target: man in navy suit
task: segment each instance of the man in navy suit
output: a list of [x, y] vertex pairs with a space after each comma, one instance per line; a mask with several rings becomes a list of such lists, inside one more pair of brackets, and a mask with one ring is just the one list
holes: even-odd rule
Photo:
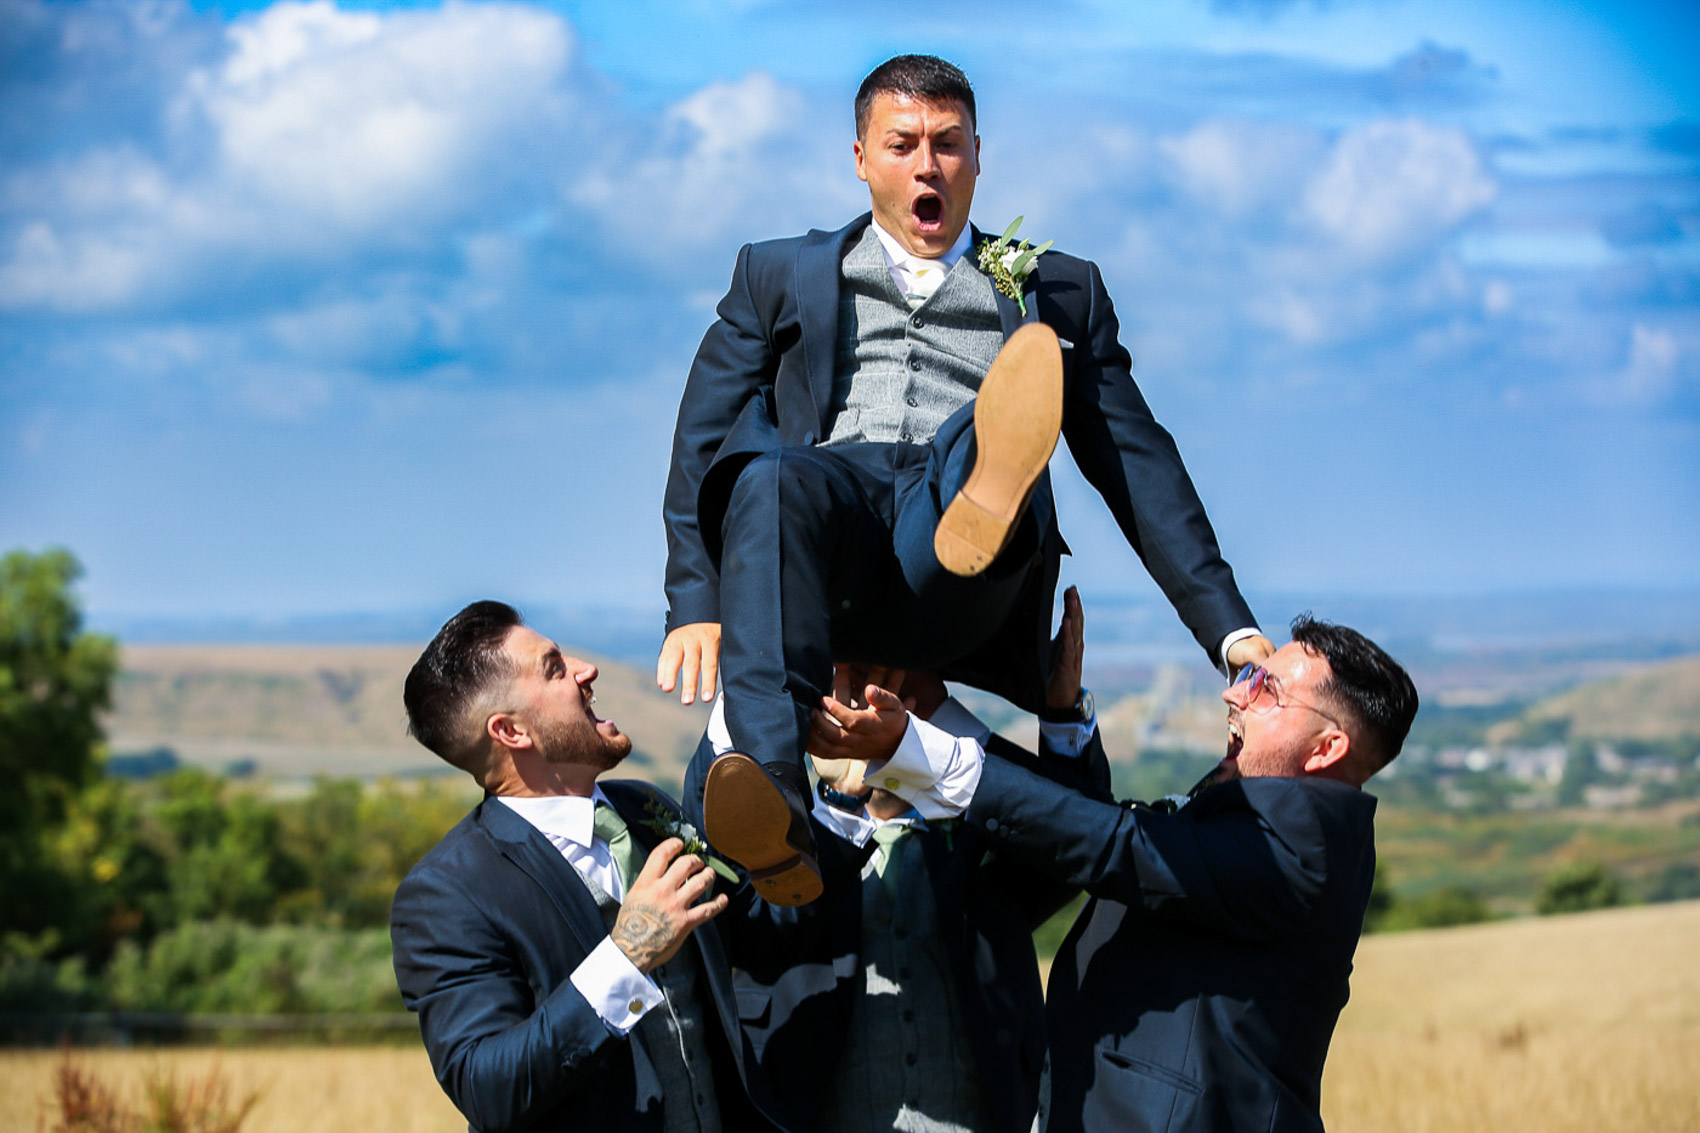
[[[1092, 799], [988, 753], [963, 820], [998, 850], [1092, 894], [1053, 965], [1046, 1002], [1051, 1066], [1049, 1133], [1110, 1129], [1135, 1131], [1320, 1130], [1320, 1082], [1329, 1039], [1348, 994], [1348, 978], [1374, 876], [1373, 799], [1360, 787], [1398, 753], [1418, 707], [1417, 692], [1403, 668], [1362, 634], [1305, 617], [1293, 622], [1293, 640], [1227, 690], [1230, 745], [1213, 778], [1181, 806], [1122, 806]], [[926, 790], [931, 772], [894, 761], [870, 774], [912, 793]]]
[[[732, 964], [743, 1026], [791, 1124], [818, 1133], [903, 1129], [953, 1133], [1028, 1133], [1036, 1110], [1045, 1051], [1044, 996], [1032, 932], [1079, 893], [1077, 888], [992, 849], [985, 832], [940, 814], [929, 800], [915, 807], [860, 779], [855, 768], [909, 744], [941, 760], [960, 747], [981, 746], [1021, 765], [1109, 794], [1109, 772], [1081, 680], [1083, 613], [1071, 587], [1057, 638], [1038, 759], [988, 730], [930, 674], [850, 676], [816, 716], [810, 742], [822, 786], [814, 811], [824, 851], [851, 844], [863, 847], [860, 877], [838, 878], [818, 901], [801, 908], [777, 908], [759, 901], [731, 911], [716, 923]], [[720, 702], [689, 772], [686, 809], [699, 805], [701, 785], [716, 754], [729, 749]]]
[[597, 782], [630, 752], [631, 740], [591, 710], [596, 669], [523, 625], [516, 611], [500, 602], [469, 605], [444, 626], [406, 678], [405, 701], [414, 737], [483, 785], [487, 797], [411, 870], [395, 894], [391, 922], [397, 980], [406, 1006], [416, 1012], [437, 1079], [474, 1130], [553, 1129], [717, 1132], [769, 1127], [748, 1094], [770, 1109], [753, 1056], [739, 1029], [729, 970], [711, 919], [727, 906], [727, 896], [704, 899], [715, 874], [676, 837], [663, 837], [645, 824], [678, 820], [676, 805], [649, 785], [633, 781]]
[[1010, 295], [977, 267], [969, 216], [980, 161], [973, 90], [958, 68], [929, 56], [898, 56], [868, 75], [856, 97], [856, 172], [869, 186], [872, 211], [838, 230], [743, 247], [728, 291], [694, 361], [679, 412], [666, 498], [668, 634], [658, 661], [658, 684], [670, 691], [682, 671], [686, 703], [724, 674], [728, 723], [738, 754], [723, 758], [707, 785], [706, 833], [715, 845], [745, 866], [770, 902], [809, 901], [821, 891], [805, 820], [808, 781], [802, 762], [811, 713], [831, 684], [834, 659], [935, 670], [1036, 710], [1043, 700], [1045, 650], [1062, 543], [1045, 468], [1059, 434], [1197, 640], [1224, 670], [1268, 655], [1174, 444], [1140, 394], [1096, 265], [1049, 251]]

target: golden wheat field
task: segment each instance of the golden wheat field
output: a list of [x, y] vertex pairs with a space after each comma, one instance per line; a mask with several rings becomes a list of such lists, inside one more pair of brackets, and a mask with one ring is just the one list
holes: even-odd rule
[[[1335, 1037], [1324, 1089], [1324, 1114], [1333, 1133], [1425, 1133], [1495, 1131], [1669, 1133], [1700, 1128], [1700, 901], [1368, 938], [1359, 949], [1352, 999]], [[464, 1123], [438, 1090], [421, 1050], [391, 1048], [253, 1049], [77, 1052], [76, 1058], [121, 1089], [138, 1090], [150, 1070], [198, 1076], [217, 1066], [238, 1096], [256, 1089], [261, 1095], [243, 1133], [281, 1133], [302, 1130], [415, 1133], [464, 1130]], [[0, 1130], [40, 1129], [43, 1110], [60, 1053], [0, 1052]]]

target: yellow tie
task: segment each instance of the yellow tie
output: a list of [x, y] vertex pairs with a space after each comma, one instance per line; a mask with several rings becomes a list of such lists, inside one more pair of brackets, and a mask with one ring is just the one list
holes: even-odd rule
[[902, 267], [906, 270], [909, 286], [906, 298], [911, 308], [918, 307], [935, 293], [948, 273], [948, 269], [942, 261], [926, 259], [910, 256], [904, 260]]

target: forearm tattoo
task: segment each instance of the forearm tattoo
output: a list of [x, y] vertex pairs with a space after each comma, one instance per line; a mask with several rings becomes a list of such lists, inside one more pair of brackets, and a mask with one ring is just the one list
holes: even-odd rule
[[640, 970], [646, 971], [663, 957], [674, 940], [666, 918], [659, 906], [644, 903], [622, 905], [611, 934], [616, 944]]

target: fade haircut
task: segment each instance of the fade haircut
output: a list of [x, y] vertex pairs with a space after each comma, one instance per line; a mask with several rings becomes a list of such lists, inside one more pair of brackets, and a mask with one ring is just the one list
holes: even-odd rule
[[1307, 611], [1291, 623], [1292, 641], [1327, 660], [1332, 674], [1318, 688], [1331, 702], [1347, 710], [1361, 726], [1367, 752], [1373, 763], [1372, 772], [1386, 766], [1400, 751], [1418, 709], [1418, 694], [1409, 674], [1380, 647], [1353, 629], [1314, 619]]
[[487, 600], [469, 604], [446, 623], [428, 645], [407, 676], [404, 687], [404, 701], [409, 721], [409, 733], [427, 748], [450, 763], [477, 776], [482, 773], [482, 766], [474, 766], [483, 723], [472, 719], [472, 710], [494, 686], [518, 676], [518, 667], [504, 646], [511, 629], [524, 624], [520, 612], [505, 603]]
[[963, 104], [967, 109], [971, 134], [977, 132], [977, 113], [973, 90], [965, 74], [954, 65], [935, 56], [910, 54], [896, 56], [879, 65], [864, 79], [856, 95], [854, 106], [857, 139], [864, 137], [873, 102], [880, 93], [902, 96], [933, 104], [955, 101]]

